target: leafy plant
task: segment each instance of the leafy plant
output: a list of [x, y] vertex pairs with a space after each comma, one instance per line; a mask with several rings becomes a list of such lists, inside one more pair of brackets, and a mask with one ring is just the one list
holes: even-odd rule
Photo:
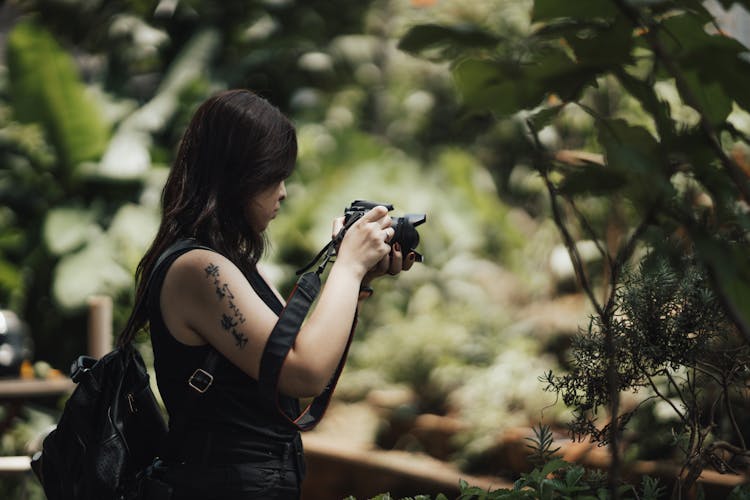
[[[532, 458], [537, 465], [531, 472], [525, 473], [514, 483], [512, 488], [503, 488], [487, 491], [469, 484], [465, 481], [460, 481], [460, 495], [457, 500], [497, 500], [550, 499], [554, 498], [583, 500], [612, 498], [607, 485], [607, 477], [596, 470], [589, 470], [580, 465], [570, 463], [562, 459], [554, 457], [554, 450], [550, 450], [550, 429], [544, 425], [539, 425], [534, 428], [535, 438], [531, 438]], [[657, 479], [644, 475], [639, 492], [632, 484], [620, 484], [617, 488], [617, 495], [623, 498], [631, 498], [656, 500], [664, 497], [665, 489]], [[546, 457], [542, 463], [538, 461], [538, 457]]]
[[[589, 469], [577, 464], [573, 464], [554, 456], [555, 450], [551, 450], [550, 427], [540, 424], [534, 428], [535, 438], [529, 438], [533, 460], [538, 463], [532, 471], [521, 474], [520, 478], [514, 482], [512, 488], [485, 489], [472, 485], [462, 478], [459, 482], [459, 494], [455, 500], [548, 500], [553, 499], [576, 500], [607, 500], [613, 497], [607, 486], [607, 476], [598, 470]], [[666, 489], [658, 479], [647, 476], [642, 476], [640, 489], [631, 484], [623, 483], [618, 485], [616, 495], [622, 498], [642, 500], [657, 500], [665, 498]], [[392, 500], [391, 494], [385, 493], [371, 498], [370, 500]], [[431, 496], [419, 495], [414, 497], [401, 498], [400, 500], [430, 500]], [[741, 498], [744, 490], [739, 487], [734, 490], [732, 498]], [[444, 494], [438, 494], [434, 500], [448, 500]], [[541, 463], [536, 460], [540, 457], [546, 457]], [[345, 500], [357, 500], [351, 496]]]
[[535, 436], [526, 438], [530, 443], [526, 446], [532, 450], [527, 460], [536, 466], [551, 462], [556, 457], [556, 453], [559, 451], [560, 447], [552, 448], [554, 441], [553, 433], [549, 425], [541, 424], [532, 428]]
[[104, 151], [109, 135], [108, 125], [104, 118], [103, 111], [96, 100], [87, 95], [87, 90], [80, 79], [72, 57], [68, 54], [45, 28], [32, 21], [22, 21], [15, 26], [8, 37], [8, 62], [9, 92], [15, 118], [21, 122], [41, 124], [57, 153], [60, 163], [57, 180], [64, 188], [76, 181], [76, 171], [84, 161], [97, 160]]
[[[716, 327], [727, 333], [735, 330], [744, 344], [750, 343], [750, 261], [747, 236], [750, 218], [744, 207], [750, 198], [750, 184], [744, 172], [749, 135], [738, 116], [748, 116], [750, 101], [745, 89], [750, 82], [750, 64], [742, 55], [747, 48], [717, 28], [716, 20], [701, 2], [590, 0], [564, 3], [553, 0], [536, 0], [530, 16], [535, 28], [521, 43], [498, 42], [498, 47], [488, 47], [484, 36], [459, 37], [455, 31], [415, 28], [405, 36], [403, 48], [418, 53], [439, 44], [457, 49], [446, 53], [467, 112], [490, 113], [501, 120], [522, 124], [529, 142], [525, 153], [516, 156], [531, 165], [545, 185], [551, 216], [568, 251], [580, 287], [594, 309], [594, 319], [575, 348], [583, 361], [578, 372], [583, 383], [568, 391], [568, 401], [586, 412], [605, 404], [611, 423], [602, 430], [591, 424], [582, 430], [608, 443], [612, 458], [609, 479], [609, 495], [619, 497], [622, 428], [630, 416], [622, 411], [620, 392], [631, 381], [629, 372], [653, 368], [628, 359], [644, 358], [644, 346], [629, 343], [634, 330], [646, 336], [650, 330], [640, 330], [649, 310], [638, 310], [623, 320], [620, 300], [633, 283], [622, 278], [629, 264], [643, 255], [645, 247], [662, 254], [687, 253], [703, 268], [715, 300], [705, 313], [721, 312], [733, 328]], [[650, 332], [664, 348], [668, 342], [698, 363], [712, 364], [713, 343], [699, 344], [706, 336], [691, 337], [693, 316], [681, 310], [683, 323], [672, 325], [670, 310], [657, 319], [662, 328]], [[553, 137], [573, 107], [590, 116], [592, 136], [567, 143], [585, 151], [569, 151], [564, 138], [548, 140], [550, 129]], [[689, 472], [682, 486], [690, 485], [704, 464], [694, 453], [705, 458], [707, 433], [694, 424], [684, 465]], [[605, 265], [599, 269], [586, 265], [576, 243], [585, 239], [595, 243]], [[718, 385], [741, 387], [747, 375], [735, 368], [719, 369]], [[672, 369], [687, 368], [684, 380], [697, 392], [698, 367], [692, 375], [689, 357], [664, 362]], [[677, 413], [692, 419], [703, 413], [693, 391], [682, 395], [687, 407]], [[734, 348], [733, 343], [724, 338], [722, 347]], [[624, 333], [625, 323], [634, 327]]]
[[[626, 273], [615, 297], [612, 321], [609, 326], [613, 338], [619, 391], [640, 391], [653, 396], [642, 399], [640, 405], [648, 404], [654, 397], [669, 405], [679, 420], [672, 432], [685, 437], [677, 443], [684, 454], [686, 475], [682, 481], [685, 489], [692, 485], [705, 467], [711, 465], [721, 472], [730, 472], [733, 457], [749, 456], [744, 434], [737, 420], [740, 392], [748, 377], [747, 366], [750, 361], [750, 346], [744, 344], [711, 289], [705, 272], [692, 260], [685, 258], [670, 263], [665, 257], [651, 253], [643, 259], [637, 271]], [[607, 359], [600, 317], [593, 317], [587, 330], [578, 335], [571, 350], [573, 358], [569, 373], [562, 375], [546, 374], [547, 388], [560, 394], [567, 405], [575, 409], [576, 417], [570, 428], [577, 439], [590, 438], [604, 444], [608, 442], [613, 424], [624, 430], [634, 410], [619, 415], [618, 420], [601, 427], [596, 422], [599, 407], [609, 407], [611, 393], [605, 376]]]
[[[413, 497], [404, 497], [398, 499], [400, 500], [433, 500], [432, 497], [429, 495], [418, 495]], [[388, 493], [383, 493], [371, 498], [370, 500], [396, 500]], [[442, 494], [438, 494], [434, 499], [435, 500], [449, 500], [446, 496]], [[355, 497], [349, 496], [343, 500], [356, 500]]]

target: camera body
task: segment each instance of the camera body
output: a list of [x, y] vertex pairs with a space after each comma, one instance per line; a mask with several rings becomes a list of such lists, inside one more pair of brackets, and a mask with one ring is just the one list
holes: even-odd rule
[[[423, 256], [414, 250], [421, 240], [415, 227], [426, 222], [426, 214], [406, 214], [403, 216], [392, 218], [392, 226], [395, 232], [389, 243], [392, 247], [395, 243], [399, 244], [404, 255], [408, 255], [409, 251], [415, 253], [415, 261], [419, 262], [423, 262]], [[377, 206], [385, 206], [389, 211], [393, 210], [393, 205], [385, 203], [381, 203], [362, 200], [355, 200], [344, 210], [344, 227], [347, 228], [371, 209]]]

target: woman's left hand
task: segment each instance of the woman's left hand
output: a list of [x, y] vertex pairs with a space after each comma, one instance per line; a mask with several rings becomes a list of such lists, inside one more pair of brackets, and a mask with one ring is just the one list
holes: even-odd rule
[[415, 262], [415, 255], [413, 251], [404, 256], [398, 243], [395, 243], [392, 247], [390, 254], [379, 261], [377, 265], [370, 269], [364, 278], [363, 283], [367, 283], [376, 278], [386, 275], [396, 275], [403, 271], [409, 270]]

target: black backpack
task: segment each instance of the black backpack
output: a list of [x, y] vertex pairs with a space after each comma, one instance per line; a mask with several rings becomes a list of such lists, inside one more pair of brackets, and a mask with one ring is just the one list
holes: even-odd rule
[[[48, 500], [129, 500], [160, 497], [166, 485], [158, 480], [159, 455], [166, 443], [167, 428], [163, 414], [150, 387], [149, 376], [142, 357], [132, 343], [126, 343], [99, 359], [81, 355], [71, 367], [71, 378], [78, 384], [66, 403], [56, 428], [44, 439], [41, 451], [34, 454], [31, 463], [32, 469], [41, 483]], [[212, 373], [219, 359], [217, 351], [211, 349], [202, 366], [186, 381], [195, 391], [191, 392], [190, 402], [195, 404], [212, 383]], [[193, 248], [204, 248], [192, 240], [180, 240], [167, 249], [158, 259], [146, 285], [147, 291], [153, 277], [168, 257], [175, 257]], [[133, 308], [146, 308], [145, 293]], [[174, 430], [178, 436], [186, 430], [183, 425]]]
[[149, 376], [142, 358], [134, 346], [126, 345], [112, 351], [98, 361], [93, 358], [82, 356], [74, 363], [71, 375], [77, 386], [66, 403], [57, 427], [43, 440], [43, 449], [32, 457], [32, 467], [43, 487], [48, 500], [79, 500], [132, 499], [138, 494], [138, 480], [140, 475], [152, 462], [159, 452], [167, 432], [165, 421], [149, 384]]

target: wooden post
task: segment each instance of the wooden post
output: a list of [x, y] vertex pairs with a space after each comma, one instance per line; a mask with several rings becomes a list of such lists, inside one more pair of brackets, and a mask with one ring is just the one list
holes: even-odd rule
[[88, 330], [88, 351], [89, 355], [98, 359], [102, 357], [112, 349], [113, 339], [112, 315], [113, 306], [111, 297], [103, 295], [89, 297], [88, 303], [89, 307]]

